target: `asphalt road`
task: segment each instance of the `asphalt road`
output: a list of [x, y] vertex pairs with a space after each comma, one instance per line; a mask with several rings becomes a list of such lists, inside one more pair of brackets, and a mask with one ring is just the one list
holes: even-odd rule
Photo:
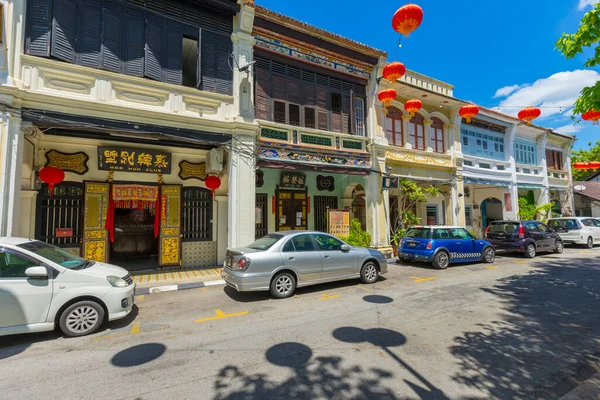
[[277, 301], [262, 293], [239, 294], [229, 288], [215, 287], [136, 297], [138, 308], [128, 320], [111, 324], [92, 336], [67, 340], [56, 333], [0, 338], [0, 398], [5, 399], [300, 399], [535, 399], [556, 399], [600, 368], [600, 248], [590, 250], [567, 248], [563, 256], [548, 254], [531, 261], [516, 255], [499, 257], [494, 264], [458, 265], [442, 272], [418, 263], [412, 266], [390, 265], [390, 273], [375, 285], [363, 285], [353, 281], [299, 289], [296, 297]]

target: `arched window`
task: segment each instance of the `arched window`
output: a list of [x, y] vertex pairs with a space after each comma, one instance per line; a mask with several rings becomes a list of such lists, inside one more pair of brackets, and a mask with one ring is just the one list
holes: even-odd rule
[[388, 107], [388, 113], [386, 117], [386, 136], [389, 144], [396, 146], [404, 146], [402, 124], [402, 112], [398, 109], [394, 107]]
[[440, 119], [436, 118], [432, 118], [432, 123], [430, 127], [429, 143], [429, 147], [431, 147], [434, 152], [440, 153], [444, 153], [445, 149], [444, 133], [443, 128], [443, 123]]
[[425, 150], [424, 129], [424, 120], [422, 116], [416, 113], [409, 121], [409, 142], [412, 146], [412, 149]]

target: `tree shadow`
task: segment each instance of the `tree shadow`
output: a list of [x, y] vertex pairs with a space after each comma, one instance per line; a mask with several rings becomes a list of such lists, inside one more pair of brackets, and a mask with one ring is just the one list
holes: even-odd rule
[[342, 358], [337, 356], [325, 357], [313, 357], [313, 352], [309, 347], [300, 343], [282, 343], [268, 349], [266, 353], [266, 359], [271, 364], [285, 369], [282, 374], [283, 376], [288, 369], [292, 376], [281, 382], [271, 379], [268, 375], [261, 373], [248, 373], [241, 367], [230, 365], [221, 369], [215, 384], [215, 400], [270, 399], [316, 399], [320, 398], [349, 400], [358, 399], [370, 399], [393, 400], [398, 399], [392, 390], [384, 386], [385, 381], [391, 382], [394, 376], [391, 372], [376, 368], [368, 368], [357, 365], [344, 366]]
[[459, 360], [461, 371], [452, 377], [457, 382], [487, 393], [494, 398], [538, 398], [551, 399], [561, 397], [580, 381], [587, 378], [600, 369], [600, 354], [598, 345], [600, 338], [600, 263], [598, 259], [547, 259], [536, 261], [543, 269], [532, 271], [526, 275], [516, 275], [501, 279], [493, 288], [482, 289], [497, 297], [504, 312], [501, 318], [488, 324], [479, 325], [477, 329], [455, 338], [451, 352]]

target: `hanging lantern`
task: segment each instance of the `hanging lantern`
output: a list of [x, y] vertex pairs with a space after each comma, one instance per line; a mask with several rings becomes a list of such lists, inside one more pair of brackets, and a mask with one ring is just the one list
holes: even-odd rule
[[63, 182], [65, 175], [64, 171], [58, 168], [52, 167], [43, 167], [39, 172], [39, 177], [43, 182], [48, 184], [49, 191], [50, 197], [52, 197], [53, 191], [56, 184]]
[[404, 104], [404, 109], [409, 113], [411, 117], [422, 108], [422, 102], [417, 99], [413, 99], [408, 101]]
[[588, 167], [591, 169], [599, 169], [600, 167], [600, 162], [598, 161], [592, 161], [588, 163]]
[[219, 177], [211, 175], [206, 178], [205, 183], [206, 187], [212, 191], [210, 192], [214, 195], [215, 190], [219, 188], [221, 185], [221, 181]]
[[391, 82], [395, 82], [402, 77], [406, 73], [406, 69], [403, 63], [399, 62], [391, 62], [384, 67], [383, 72], [383, 77]]
[[573, 164], [572, 168], [575, 169], [587, 169], [587, 163], [583, 162], [577, 162]]
[[473, 104], [469, 104], [462, 106], [459, 111], [459, 114], [461, 117], [466, 119], [467, 123], [470, 123], [472, 118], [478, 114], [479, 112], [479, 107]]
[[537, 118], [541, 115], [541, 111], [539, 108], [535, 107], [527, 107], [518, 112], [518, 117], [519, 119], [527, 122], [527, 125], [531, 125], [531, 121]]
[[393, 17], [392, 22], [393, 29], [399, 33], [403, 34], [406, 38], [412, 32], [419, 27], [423, 19], [423, 10], [418, 5], [414, 4], [408, 4], [403, 6], [397, 10]]
[[600, 111], [598, 111], [590, 110], [582, 115], [582, 119], [583, 119], [587, 121], [593, 121], [593, 125], [597, 125], [599, 124], [598, 122], [600, 119]]
[[384, 111], [387, 115], [387, 108], [392, 101], [395, 100], [397, 94], [395, 89], [385, 89], [381, 91], [380, 91], [378, 95], [378, 99], [384, 104]]

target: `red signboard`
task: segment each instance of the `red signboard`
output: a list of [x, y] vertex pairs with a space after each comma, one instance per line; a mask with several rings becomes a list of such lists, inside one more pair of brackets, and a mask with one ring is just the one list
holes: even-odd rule
[[505, 208], [507, 212], [512, 212], [512, 198], [511, 193], [506, 193], [504, 194]]
[[71, 228], [56, 228], [55, 235], [57, 237], [72, 237], [73, 235], [73, 229]]

